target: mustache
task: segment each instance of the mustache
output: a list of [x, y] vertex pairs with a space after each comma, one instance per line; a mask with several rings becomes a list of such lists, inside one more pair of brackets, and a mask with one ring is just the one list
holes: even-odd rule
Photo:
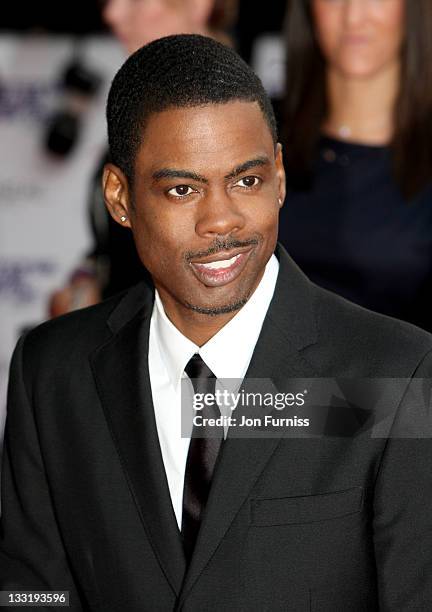
[[223, 251], [231, 250], [237, 248], [245, 248], [243, 247], [258, 245], [260, 241], [259, 237], [250, 237], [252, 238], [242, 241], [232, 238], [216, 238], [207, 250], [199, 251], [188, 251], [184, 257], [186, 262], [189, 263], [193, 259], [197, 259], [207, 257]]

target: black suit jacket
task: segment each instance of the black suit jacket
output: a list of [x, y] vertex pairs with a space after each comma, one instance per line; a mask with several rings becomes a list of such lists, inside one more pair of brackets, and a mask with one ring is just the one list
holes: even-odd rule
[[[147, 364], [149, 325], [154, 293], [142, 284], [119, 297], [39, 326], [19, 342], [12, 361], [2, 480], [2, 538], [0, 560], [0, 589], [70, 590], [71, 611], [150, 612], [177, 610], [192, 611], [317, 611], [432, 610], [432, 445], [430, 440], [370, 439], [366, 437], [237, 439], [228, 437], [219, 460], [193, 558], [187, 569], [171, 502], [156, 429]], [[369, 312], [311, 284], [281, 248], [279, 281], [246, 377], [269, 377], [279, 389], [291, 377], [429, 377], [432, 366], [432, 337], [415, 327]]]

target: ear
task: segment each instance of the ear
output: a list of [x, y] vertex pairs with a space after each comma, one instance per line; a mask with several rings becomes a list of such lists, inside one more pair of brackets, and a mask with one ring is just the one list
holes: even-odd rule
[[129, 188], [127, 179], [121, 169], [110, 163], [104, 165], [102, 184], [105, 203], [110, 214], [113, 219], [122, 226], [131, 228], [130, 220], [132, 211], [131, 201], [129, 193]]
[[205, 28], [207, 24], [214, 7], [215, 0], [187, 0], [189, 7], [191, 19], [193, 20], [195, 26], [199, 28]]
[[282, 207], [285, 200], [286, 194], [286, 176], [283, 161], [283, 157], [282, 146], [279, 142], [276, 147], [276, 154], [275, 159], [276, 171], [278, 182], [278, 196], [280, 203], [280, 207]]

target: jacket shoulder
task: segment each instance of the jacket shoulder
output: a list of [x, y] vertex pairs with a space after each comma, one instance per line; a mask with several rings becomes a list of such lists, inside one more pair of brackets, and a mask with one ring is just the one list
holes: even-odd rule
[[64, 368], [65, 364], [76, 364], [81, 362], [97, 348], [109, 340], [116, 331], [134, 317], [148, 302], [149, 293], [147, 288], [140, 284], [108, 299], [96, 305], [78, 310], [45, 322], [27, 332], [22, 342], [24, 363], [27, 371], [38, 372], [42, 368]]
[[105, 331], [109, 317], [121, 301], [123, 294], [120, 294], [93, 306], [77, 310], [44, 322], [29, 331], [26, 337], [26, 345], [29, 349], [32, 347], [40, 348], [45, 345], [49, 345], [52, 343], [59, 345], [63, 342], [74, 341], [82, 341], [86, 339], [97, 339]]
[[410, 376], [427, 353], [432, 352], [432, 334], [409, 323], [371, 311], [313, 284], [313, 289], [320, 339], [324, 346], [331, 346], [333, 356], [337, 355], [340, 366], [347, 368], [351, 362], [358, 373], [360, 369], [365, 376]]

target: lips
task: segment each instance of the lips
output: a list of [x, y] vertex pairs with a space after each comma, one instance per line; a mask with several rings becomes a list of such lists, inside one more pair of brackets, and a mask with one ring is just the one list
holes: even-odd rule
[[206, 261], [192, 262], [190, 264], [195, 276], [205, 285], [211, 287], [217, 287], [225, 285], [231, 282], [240, 275], [245, 266], [253, 248], [250, 248], [246, 251], [231, 253], [219, 253]]
[[369, 43], [369, 38], [364, 35], [360, 35], [351, 34], [344, 36], [343, 40], [344, 44], [349, 45], [364, 45]]

